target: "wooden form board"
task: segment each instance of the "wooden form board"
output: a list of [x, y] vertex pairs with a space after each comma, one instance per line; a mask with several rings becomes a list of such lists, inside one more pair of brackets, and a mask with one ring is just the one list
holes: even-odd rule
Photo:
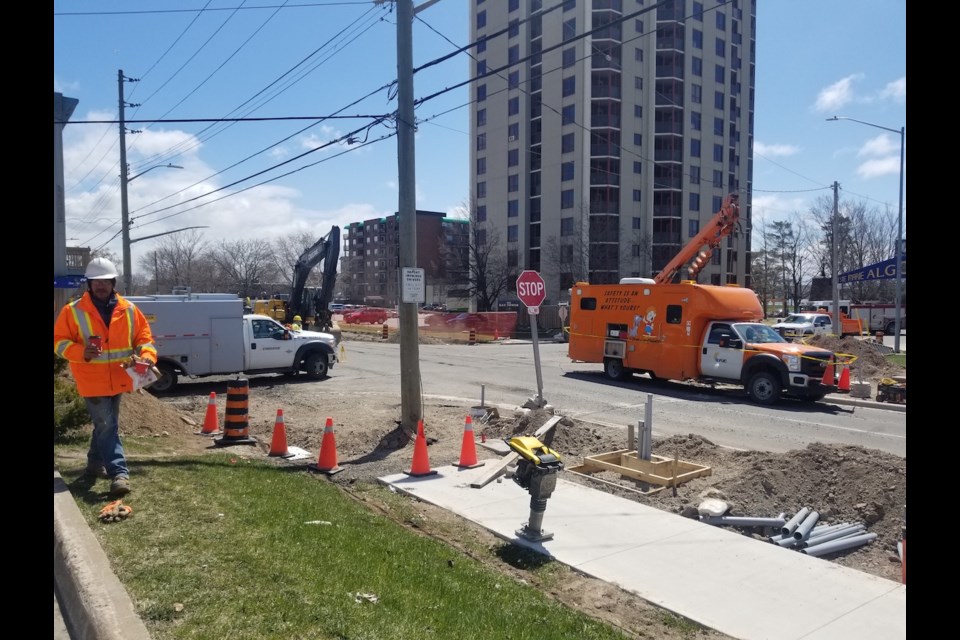
[[[510, 452], [499, 461], [488, 469], [486, 473], [479, 477], [469, 484], [473, 488], [481, 488], [504, 473], [507, 467], [516, 462], [520, 455], [515, 452]], [[554, 416], [541, 426], [534, 434], [535, 437], [540, 438], [552, 431], [562, 418], [561, 416]]]
[[572, 470], [587, 474], [599, 471], [613, 471], [636, 480], [666, 487], [675, 486], [699, 477], [712, 475], [712, 468], [681, 460], [653, 455], [649, 461], [638, 458], [637, 452], [625, 449], [598, 455], [585, 457], [581, 465]]

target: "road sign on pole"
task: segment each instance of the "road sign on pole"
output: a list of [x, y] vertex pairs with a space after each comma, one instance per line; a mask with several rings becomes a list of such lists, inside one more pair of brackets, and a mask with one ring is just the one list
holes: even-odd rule
[[546, 403], [543, 398], [541, 369], [539, 356], [538, 331], [536, 317], [539, 312], [539, 308], [546, 296], [544, 280], [538, 272], [533, 270], [525, 270], [518, 276], [516, 284], [518, 298], [527, 308], [530, 318], [530, 322], [537, 382], [537, 395], [526, 403], [527, 408], [542, 408]]

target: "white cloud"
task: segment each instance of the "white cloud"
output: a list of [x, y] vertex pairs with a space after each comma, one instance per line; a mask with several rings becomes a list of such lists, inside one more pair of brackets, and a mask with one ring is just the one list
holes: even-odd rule
[[868, 160], [857, 167], [857, 175], [866, 179], [899, 174], [900, 168], [900, 161], [899, 156], [890, 156], [883, 158], [879, 158]]
[[881, 99], [889, 99], [899, 103], [905, 103], [906, 97], [906, 77], [902, 77], [889, 83], [881, 90], [880, 95]]
[[857, 152], [857, 157], [865, 157], [885, 156], [895, 152], [899, 155], [900, 143], [899, 139], [893, 139], [891, 135], [882, 134], [867, 141]]
[[754, 152], [759, 155], [767, 157], [783, 157], [792, 156], [800, 152], [800, 148], [792, 145], [782, 144], [767, 144], [757, 141], [754, 145]]
[[814, 109], [821, 112], [828, 112], [833, 111], [853, 101], [855, 97], [853, 86], [854, 82], [862, 78], [863, 74], [852, 74], [826, 87], [820, 91], [815, 102]]

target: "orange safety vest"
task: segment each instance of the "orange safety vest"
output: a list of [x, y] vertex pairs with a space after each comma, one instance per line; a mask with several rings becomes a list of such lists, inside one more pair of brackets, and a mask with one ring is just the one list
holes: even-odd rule
[[[100, 313], [93, 303], [90, 292], [85, 292], [81, 298], [64, 306], [55, 322], [54, 331], [54, 352], [69, 361], [79, 394], [84, 397], [110, 396], [133, 390], [133, 382], [122, 366], [133, 354], [156, 364], [157, 353], [149, 323], [144, 315], [134, 304], [116, 293], [117, 303], [113, 309], [109, 329], [105, 326]], [[83, 353], [88, 340], [91, 335], [98, 335], [102, 337], [103, 353], [89, 362], [84, 362]]]

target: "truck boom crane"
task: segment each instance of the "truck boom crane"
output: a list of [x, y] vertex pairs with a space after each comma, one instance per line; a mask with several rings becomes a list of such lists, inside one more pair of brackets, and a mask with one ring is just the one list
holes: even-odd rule
[[[293, 280], [290, 301], [287, 307], [286, 321], [290, 322], [295, 315], [315, 317], [314, 323], [323, 331], [328, 331], [332, 326], [332, 314], [329, 309], [329, 303], [333, 300], [337, 271], [337, 266], [340, 250], [340, 228], [334, 225], [330, 232], [301, 254], [294, 266]], [[311, 270], [321, 261], [323, 261], [321, 288], [312, 296], [307, 296], [305, 286]]]
[[710, 259], [714, 250], [719, 248], [721, 240], [733, 232], [739, 220], [739, 195], [735, 192], [726, 196], [720, 209], [703, 229], [653, 278], [657, 284], [671, 284], [677, 274], [687, 262], [691, 261], [687, 268], [689, 279], [694, 280]]

